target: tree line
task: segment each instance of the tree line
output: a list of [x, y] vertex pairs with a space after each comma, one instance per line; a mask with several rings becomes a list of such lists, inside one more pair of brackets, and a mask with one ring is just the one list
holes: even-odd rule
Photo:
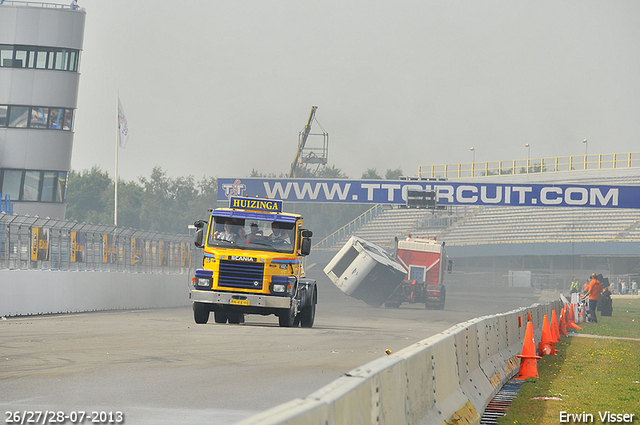
[[[149, 177], [138, 177], [138, 181], [119, 181], [118, 190], [118, 226], [166, 233], [187, 234], [189, 225], [200, 219], [208, 219], [208, 209], [228, 206], [228, 203], [217, 201], [217, 178], [207, 177], [197, 180], [192, 176], [170, 177], [161, 167], [155, 166]], [[81, 222], [110, 225], [114, 223], [114, 182], [108, 173], [95, 166], [88, 170], [77, 171], [73, 170], [69, 173], [66, 201], [66, 219]], [[284, 206], [287, 212], [296, 212], [304, 217], [306, 227], [314, 231], [314, 240], [318, 241], [372, 207], [365, 204], [326, 204], [293, 203]], [[320, 168], [316, 176], [320, 178], [350, 178], [338, 168], [333, 166]], [[361, 179], [383, 179], [375, 168], [369, 168], [362, 174]], [[394, 170], [387, 170], [384, 178], [394, 180], [403, 174], [399, 168]], [[256, 170], [252, 170], [251, 177], [286, 177], [283, 175], [266, 175]]]

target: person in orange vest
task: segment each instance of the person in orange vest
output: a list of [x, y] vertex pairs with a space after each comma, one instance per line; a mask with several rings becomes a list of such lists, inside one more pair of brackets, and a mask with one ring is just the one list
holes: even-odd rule
[[597, 280], [595, 273], [592, 273], [591, 278], [592, 279], [590, 283], [587, 291], [583, 298], [589, 297], [589, 315], [591, 319], [594, 323], [597, 323], [596, 310], [597, 303], [599, 299], [602, 289], [601, 282]]

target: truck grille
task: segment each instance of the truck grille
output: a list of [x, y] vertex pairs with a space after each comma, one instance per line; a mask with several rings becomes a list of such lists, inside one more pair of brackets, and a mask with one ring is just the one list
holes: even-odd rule
[[239, 262], [235, 261], [221, 260], [219, 270], [218, 286], [262, 290], [263, 285], [264, 263], [260, 262]]

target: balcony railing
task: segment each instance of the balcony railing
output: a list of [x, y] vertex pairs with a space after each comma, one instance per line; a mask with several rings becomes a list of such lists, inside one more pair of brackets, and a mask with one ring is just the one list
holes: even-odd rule
[[[71, 4], [64, 4], [44, 2], [19, 1], [15, 0], [6, 0], [4, 1], [0, 0], [0, 6], [18, 6], [31, 7], [42, 8], [65, 9], [72, 9]], [[82, 8], [78, 8], [75, 10], [83, 10]]]

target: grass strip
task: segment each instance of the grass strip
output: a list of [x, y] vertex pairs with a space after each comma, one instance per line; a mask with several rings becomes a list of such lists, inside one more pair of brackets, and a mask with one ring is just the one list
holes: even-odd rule
[[[593, 423], [624, 423], [624, 413], [635, 424], [640, 424], [640, 341], [620, 339], [580, 337], [576, 335], [562, 338], [562, 342], [556, 344], [557, 356], [545, 356], [537, 362], [539, 378], [528, 378], [505, 416], [499, 419], [499, 424], [524, 424]], [[582, 323], [576, 333], [596, 335], [640, 338], [640, 299], [614, 300], [613, 317], [598, 317], [599, 323]], [[601, 418], [608, 412], [619, 416]]]

